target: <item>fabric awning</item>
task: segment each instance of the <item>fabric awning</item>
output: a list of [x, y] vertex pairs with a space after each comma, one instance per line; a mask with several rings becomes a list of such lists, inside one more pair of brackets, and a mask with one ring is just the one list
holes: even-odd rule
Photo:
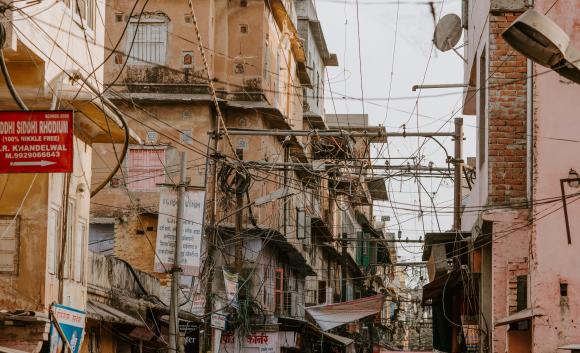
[[519, 322], [530, 319], [537, 316], [543, 316], [543, 314], [537, 309], [532, 308], [528, 308], [517, 312], [504, 318], [500, 319], [495, 322], [495, 327], [500, 326], [506, 325]]
[[321, 328], [323, 331], [327, 331], [331, 329], [360, 319], [380, 312], [383, 304], [384, 298], [383, 294], [377, 295], [356, 300], [333, 304], [329, 304], [307, 307], [306, 310]]
[[101, 303], [89, 300], [87, 303], [87, 315], [90, 319], [107, 322], [113, 323], [130, 325], [140, 327], [145, 327], [146, 325], [141, 321], [123, 312], [108, 305]]

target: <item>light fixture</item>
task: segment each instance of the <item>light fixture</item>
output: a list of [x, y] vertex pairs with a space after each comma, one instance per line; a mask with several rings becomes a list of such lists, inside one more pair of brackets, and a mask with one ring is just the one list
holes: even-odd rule
[[400, 230], [398, 230], [398, 238], [401, 239], [402, 235], [402, 231]]
[[578, 188], [580, 185], [580, 176], [574, 169], [570, 169], [567, 182], [569, 187], [576, 188]]
[[512, 47], [523, 55], [537, 63], [550, 68], [573, 82], [580, 83], [580, 52], [571, 45], [569, 36], [554, 22], [546, 16], [531, 8], [525, 12], [514, 21], [502, 34], [503, 39]]

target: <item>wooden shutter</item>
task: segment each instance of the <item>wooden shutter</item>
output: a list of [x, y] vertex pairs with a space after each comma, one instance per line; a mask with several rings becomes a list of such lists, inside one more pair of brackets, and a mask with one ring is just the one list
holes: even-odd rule
[[326, 281], [318, 281], [318, 304], [322, 304], [326, 303], [326, 292], [327, 288]]
[[275, 312], [279, 313], [282, 311], [283, 297], [284, 270], [281, 268], [277, 268], [275, 271], [274, 283], [275, 285], [274, 290], [274, 294]]

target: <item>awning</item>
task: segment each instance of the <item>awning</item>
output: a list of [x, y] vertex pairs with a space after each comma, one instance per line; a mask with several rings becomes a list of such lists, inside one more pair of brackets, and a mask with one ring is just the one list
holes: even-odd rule
[[354, 340], [349, 338], [326, 332], [322, 332], [322, 333], [325, 338], [329, 338], [331, 340], [344, 346], [347, 346], [354, 343]]
[[423, 286], [423, 290], [422, 301], [424, 302], [428, 299], [434, 300], [438, 300], [442, 297], [444, 290], [447, 295], [460, 283], [461, 279], [461, 275], [459, 271], [453, 271], [453, 272], [440, 276], [436, 278], [431, 282]]
[[339, 345], [343, 346], [347, 346], [355, 342], [349, 338], [321, 331], [318, 327], [311, 323], [303, 319], [287, 317], [278, 317], [278, 322], [284, 327], [293, 331], [298, 332], [307, 332], [310, 337], [322, 337], [330, 340]]
[[544, 314], [538, 309], [530, 308], [525, 309], [515, 313], [506, 317], [496, 321], [494, 326], [496, 327], [510, 324], [531, 319], [537, 316], [543, 316]]
[[112, 323], [130, 325], [140, 327], [146, 327], [145, 323], [123, 312], [108, 305], [101, 303], [89, 300], [87, 303], [87, 317], [94, 320], [102, 321]]
[[305, 308], [305, 309], [313, 318], [324, 332], [347, 323], [352, 322], [377, 313], [381, 310], [383, 304], [384, 298], [383, 294], [373, 296], [351, 301], [344, 302], [333, 304], [328, 304], [309, 307]]

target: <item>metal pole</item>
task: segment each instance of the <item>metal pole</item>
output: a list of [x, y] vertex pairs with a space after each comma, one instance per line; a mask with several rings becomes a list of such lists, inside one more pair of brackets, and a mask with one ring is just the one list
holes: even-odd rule
[[183, 223], [185, 203], [185, 195], [187, 183], [186, 176], [186, 170], [187, 158], [185, 152], [180, 152], [180, 178], [178, 188], [178, 195], [175, 244], [174, 257], [174, 264], [172, 270], [172, 280], [171, 293], [170, 312], [169, 335], [169, 350], [172, 352], [181, 352], [179, 341], [179, 299], [178, 295], [179, 289], [179, 282], [182, 270], [181, 267], [181, 254], [183, 230]]
[[[283, 202], [283, 212], [284, 216], [283, 225], [283, 229], [284, 237], [287, 238], [287, 227], [288, 213], [287, 198], [288, 197], [284, 196]], [[287, 190], [288, 186], [288, 170], [287, 166], [286, 166], [283, 171], [283, 177], [284, 189]], [[288, 163], [289, 157], [289, 149], [286, 143], [284, 143], [284, 163]]]
[[[321, 131], [313, 130], [279, 130], [275, 129], [271, 130], [259, 129], [228, 129], [228, 135], [233, 136], [306, 136], [337, 137], [345, 136], [356, 137], [381, 137], [385, 139], [389, 137], [455, 137], [454, 133], [446, 132], [404, 132], [400, 133], [384, 132], [354, 131], [356, 132], [340, 130], [325, 130]], [[374, 140], [370, 142], [381, 142], [381, 140]], [[208, 134], [213, 134], [216, 132], [208, 131]]]
[[[243, 263], [243, 242], [242, 233], [243, 229], [244, 199], [243, 197], [244, 195], [241, 191], [236, 189], [236, 206], [237, 210], [235, 216], [235, 235], [236, 239], [235, 246], [235, 270], [238, 275], [240, 275], [242, 271]], [[237, 153], [239, 159], [243, 161], [243, 150], [239, 150], [235, 153]], [[240, 185], [240, 179], [239, 173], [236, 177], [237, 182], [236, 185]]]
[[453, 229], [456, 231], [461, 231], [461, 201], [462, 195], [461, 191], [462, 187], [461, 182], [461, 173], [463, 166], [462, 154], [463, 136], [463, 118], [455, 118], [454, 122], [455, 127], [454, 159], [454, 218]]
[[423, 84], [421, 85], [416, 85], [412, 86], [412, 91], [416, 91], [418, 89], [429, 89], [450, 88], [465, 88], [470, 86], [467, 84]]

